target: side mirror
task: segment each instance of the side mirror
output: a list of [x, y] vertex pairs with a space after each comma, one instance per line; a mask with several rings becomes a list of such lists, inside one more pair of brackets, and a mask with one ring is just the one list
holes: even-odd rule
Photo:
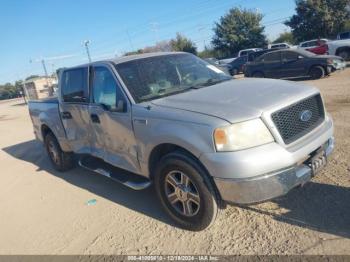
[[111, 106], [109, 111], [114, 112], [125, 112], [125, 104], [123, 100], [119, 100], [118, 99], [117, 104], [116, 106]]

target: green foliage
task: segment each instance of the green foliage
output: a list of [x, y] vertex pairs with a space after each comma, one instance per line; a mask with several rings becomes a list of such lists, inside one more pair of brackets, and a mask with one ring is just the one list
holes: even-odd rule
[[0, 100], [7, 99], [16, 98], [14, 97], [19, 97], [20, 93], [21, 89], [22, 91], [22, 87], [21, 85], [15, 86], [10, 83], [7, 83], [3, 85], [0, 85]]
[[133, 55], [145, 53], [143, 51], [143, 49], [137, 49], [139, 50], [127, 52], [123, 55], [126, 56]]
[[289, 20], [285, 21], [285, 25], [291, 27], [294, 38], [299, 41], [303, 41], [315, 38], [323, 38], [321, 37], [331, 38], [335, 37], [339, 32], [343, 30], [350, 17], [349, 11], [345, 7], [350, 4], [350, 0], [296, 0], [296, 14], [292, 16]]
[[294, 38], [293, 34], [290, 32], [283, 32], [285, 33], [281, 33], [278, 37], [278, 38], [273, 41], [273, 43], [282, 43], [287, 42], [285, 43], [293, 44], [293, 45], [297, 43], [295, 39]]
[[197, 53], [197, 48], [194, 42], [193, 42], [189, 39], [179, 33], [177, 33], [176, 38], [170, 40], [170, 44], [172, 51], [179, 51], [188, 52], [196, 55]]
[[266, 36], [264, 34], [264, 26], [261, 25], [261, 21], [263, 17], [262, 14], [256, 12], [248, 9], [241, 9], [236, 7], [229, 10], [227, 14], [221, 17], [219, 22], [215, 24], [214, 31], [214, 36], [212, 42], [216, 50], [220, 50], [225, 56], [231, 56], [236, 53], [240, 50], [243, 49], [266, 46], [267, 44]]

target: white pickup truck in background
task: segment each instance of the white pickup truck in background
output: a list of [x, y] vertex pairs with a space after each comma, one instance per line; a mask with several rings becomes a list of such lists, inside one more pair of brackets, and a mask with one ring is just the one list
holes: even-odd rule
[[330, 41], [327, 43], [328, 47], [328, 51], [329, 55], [334, 55], [342, 57], [344, 60], [349, 61], [350, 59], [350, 39], [345, 39], [343, 40], [338, 40]]

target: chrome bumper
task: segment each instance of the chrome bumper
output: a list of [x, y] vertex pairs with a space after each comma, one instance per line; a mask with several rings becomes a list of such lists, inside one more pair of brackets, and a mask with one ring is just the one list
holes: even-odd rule
[[[234, 179], [230, 179], [214, 178], [214, 180], [223, 200], [230, 203], [244, 204], [248, 204], [260, 202], [284, 195], [296, 186], [301, 185], [309, 181], [312, 176], [312, 171], [310, 167], [304, 164], [299, 165], [260, 176], [250, 178]], [[325, 151], [326, 157], [330, 155], [334, 148], [334, 139], [332, 136], [327, 142], [325, 146]]]

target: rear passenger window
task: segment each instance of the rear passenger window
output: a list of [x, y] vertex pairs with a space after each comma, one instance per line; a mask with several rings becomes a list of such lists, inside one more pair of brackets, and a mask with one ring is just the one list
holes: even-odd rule
[[288, 52], [282, 52], [282, 60], [285, 61], [294, 61], [298, 59], [299, 54], [291, 51], [286, 51]]
[[79, 68], [77, 69], [67, 70], [63, 72], [62, 79], [61, 77], [62, 85], [62, 93], [63, 101], [66, 102], [87, 102], [88, 100], [88, 83], [87, 68]]
[[263, 59], [264, 59], [264, 62], [280, 62], [280, 52], [271, 52], [273, 53], [269, 53], [265, 55]]

